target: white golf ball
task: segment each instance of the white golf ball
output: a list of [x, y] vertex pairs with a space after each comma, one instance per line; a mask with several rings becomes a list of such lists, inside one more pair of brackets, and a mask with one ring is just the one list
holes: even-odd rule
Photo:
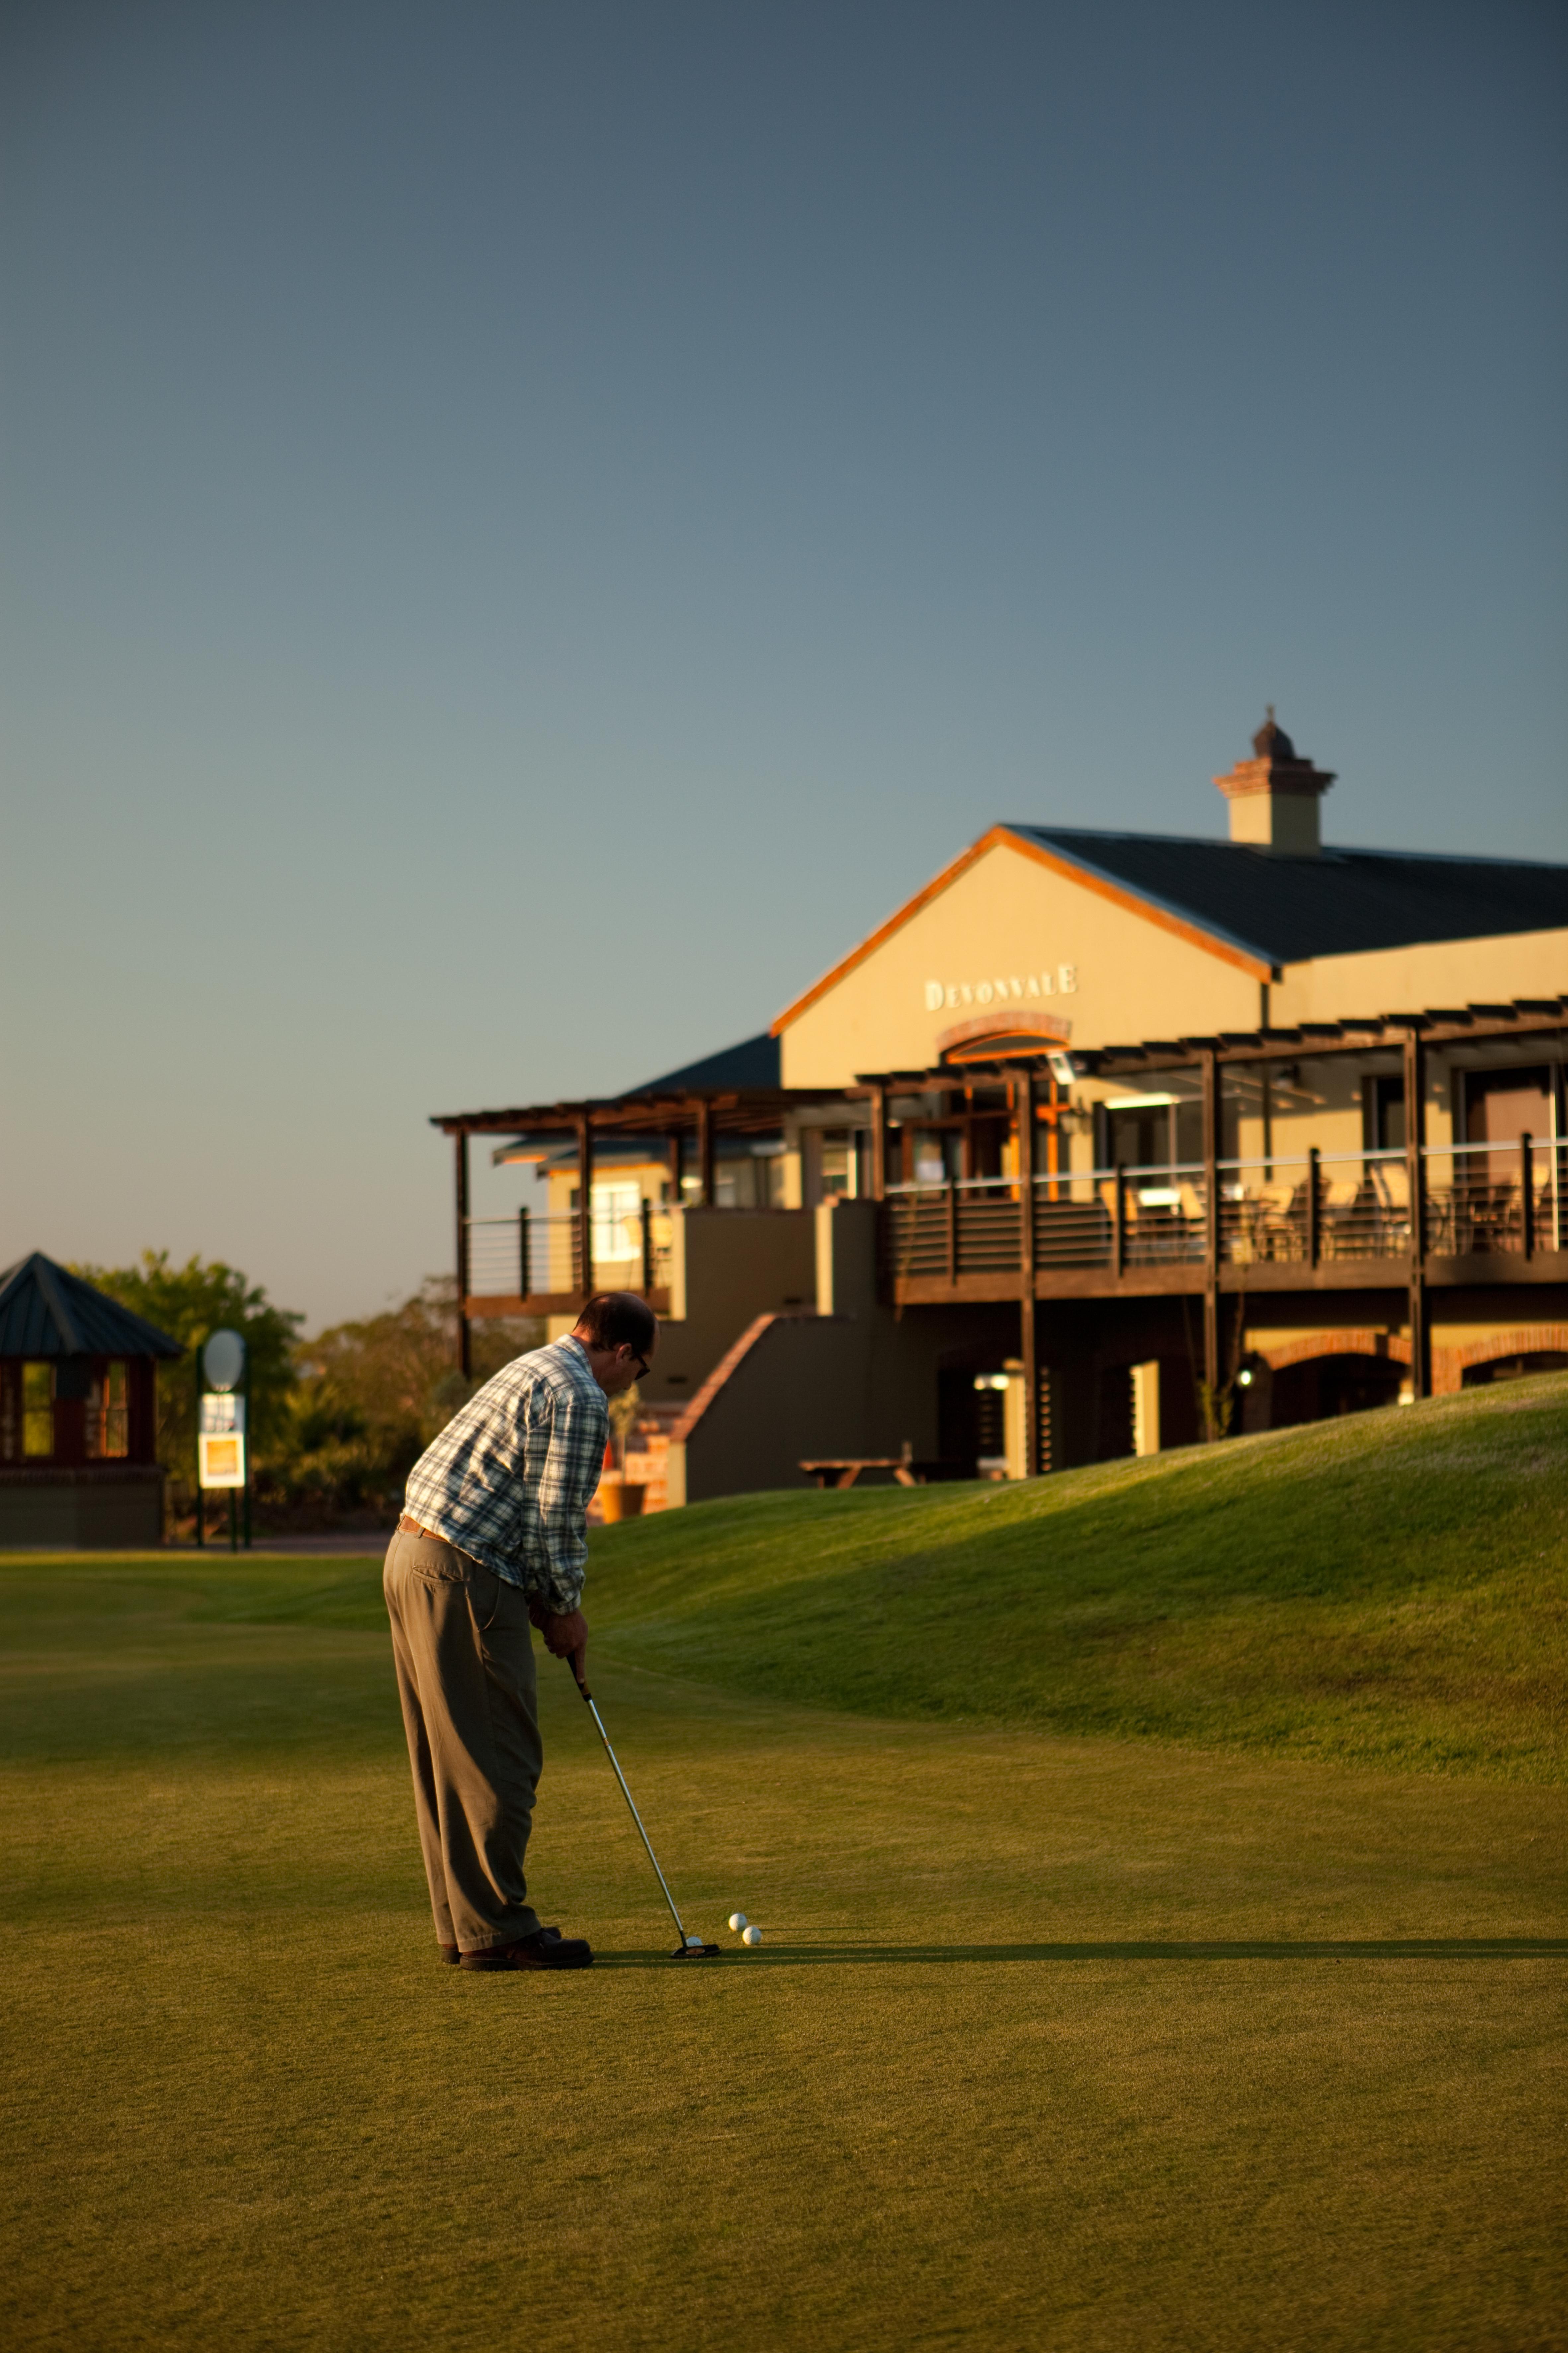
[[736, 1933], [743, 1932], [748, 1926], [747, 1915], [742, 1912], [736, 1911], [729, 1916], [728, 1926]]
[[753, 1947], [760, 1945], [763, 1940], [762, 1931], [755, 1925], [747, 1925], [742, 1933], [742, 1941], [745, 1946]]

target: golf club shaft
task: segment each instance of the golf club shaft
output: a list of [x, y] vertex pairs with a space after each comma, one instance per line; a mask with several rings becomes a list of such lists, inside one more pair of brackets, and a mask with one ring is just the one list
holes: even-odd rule
[[670, 1893], [591, 1693], [580, 1678], [576, 1678], [581, 1694], [593, 1716], [610, 1762], [684, 1945], [686, 1938], [684, 1925]]

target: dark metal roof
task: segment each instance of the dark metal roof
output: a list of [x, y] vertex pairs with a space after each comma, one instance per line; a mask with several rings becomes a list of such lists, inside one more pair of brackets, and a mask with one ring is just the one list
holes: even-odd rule
[[1289, 856], [1249, 845], [1196, 838], [1117, 833], [1018, 824], [1006, 829], [1268, 962], [1279, 965], [1327, 955], [1552, 929], [1568, 925], [1568, 866], [1502, 860], [1327, 848], [1316, 856]]
[[626, 1099], [680, 1092], [778, 1090], [781, 1084], [781, 1050], [778, 1039], [767, 1031], [625, 1092]]
[[777, 1039], [768, 1032], [608, 1099], [433, 1115], [430, 1123], [451, 1134], [511, 1132], [519, 1146], [573, 1133], [584, 1117], [598, 1135], [618, 1133], [640, 1137], [688, 1131], [704, 1115], [710, 1120], [712, 1134], [763, 1135], [776, 1133], [788, 1109], [840, 1098], [842, 1090], [831, 1086], [785, 1090], [779, 1084], [780, 1050]]
[[180, 1357], [184, 1350], [157, 1328], [39, 1252], [34, 1252], [0, 1275], [0, 1356], [40, 1358], [78, 1356]]

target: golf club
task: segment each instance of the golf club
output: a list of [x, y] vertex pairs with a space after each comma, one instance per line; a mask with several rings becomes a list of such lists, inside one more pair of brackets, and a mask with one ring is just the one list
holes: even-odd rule
[[644, 1826], [591, 1693], [572, 1657], [568, 1662], [582, 1696], [591, 1712], [598, 1732], [681, 1939], [671, 1957], [683, 1958], [701, 1957], [719, 1955], [720, 1947], [688, 1935]]

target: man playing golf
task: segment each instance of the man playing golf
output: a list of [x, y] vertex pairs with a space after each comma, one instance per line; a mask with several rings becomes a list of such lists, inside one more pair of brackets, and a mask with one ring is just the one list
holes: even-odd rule
[[590, 1297], [570, 1335], [507, 1364], [451, 1420], [414, 1467], [383, 1575], [425, 1867], [443, 1958], [468, 1969], [586, 1968], [594, 1958], [589, 1944], [542, 1926], [528, 1901], [523, 1864], [542, 1759], [531, 1627], [582, 1680], [588, 1630], [579, 1606], [586, 1556], [585, 1511], [598, 1483], [608, 1434], [607, 1402], [646, 1375], [657, 1345], [658, 1321], [641, 1296], [616, 1292]]

